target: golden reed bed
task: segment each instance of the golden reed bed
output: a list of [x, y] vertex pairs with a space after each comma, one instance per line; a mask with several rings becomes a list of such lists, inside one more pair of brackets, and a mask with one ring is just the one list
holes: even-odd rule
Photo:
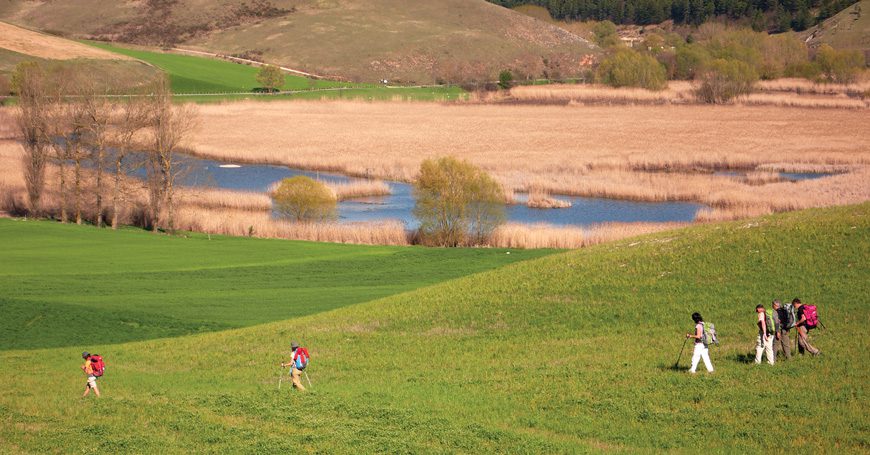
[[[270, 163], [376, 178], [411, 181], [424, 158], [447, 155], [468, 159], [491, 173], [505, 186], [506, 194], [534, 188], [542, 194], [596, 196], [646, 201], [696, 201], [711, 206], [699, 214], [698, 221], [731, 219], [793, 209], [862, 202], [870, 199], [870, 127], [866, 110], [734, 105], [726, 106], [684, 105], [597, 106], [509, 105], [417, 103], [334, 102], [246, 102], [200, 106], [201, 125], [189, 145], [196, 154], [235, 162]], [[243, 227], [246, 212], [265, 212], [268, 201], [264, 196], [205, 191], [186, 197], [189, 210], [208, 210], [215, 220], [199, 213], [200, 230], [237, 234], [249, 234], [251, 226]], [[506, 226], [494, 244], [511, 245], [506, 232], [517, 238], [549, 238], [553, 240], [525, 240], [526, 245], [576, 245], [588, 243], [589, 235], [561, 228], [532, 230]], [[775, 172], [836, 172], [840, 175], [795, 183], [776, 180]], [[749, 173], [745, 179], [712, 175], [711, 169], [738, 169]], [[273, 221], [257, 218], [254, 234], [274, 232]], [[0, 185], [10, 188], [7, 165], [0, 175]], [[0, 136], [14, 137], [14, 129], [0, 126]], [[366, 239], [383, 238], [383, 226]], [[0, 119], [10, 119], [11, 109], [0, 110]], [[345, 234], [334, 234], [336, 242], [351, 238]]]

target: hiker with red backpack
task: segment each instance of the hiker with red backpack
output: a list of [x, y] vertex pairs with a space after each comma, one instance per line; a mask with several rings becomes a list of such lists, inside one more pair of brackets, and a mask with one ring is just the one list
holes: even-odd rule
[[291, 368], [290, 375], [293, 386], [301, 391], [305, 391], [305, 387], [302, 385], [301, 378], [302, 373], [307, 366], [310, 360], [309, 354], [306, 348], [300, 346], [294, 340], [291, 344], [291, 361], [287, 363], [282, 362], [280, 367], [284, 368], [289, 366]]
[[84, 359], [84, 363], [81, 368], [87, 377], [86, 387], [84, 392], [82, 398], [86, 397], [92, 389], [97, 397], [100, 397], [100, 392], [97, 385], [97, 379], [103, 376], [105, 368], [105, 365], [101, 356], [97, 354], [91, 354], [85, 350], [82, 354], [82, 358]]
[[798, 339], [799, 351], [802, 355], [806, 351], [810, 352], [814, 357], [820, 354], [820, 350], [809, 344], [808, 335], [809, 330], [816, 328], [819, 323], [818, 315], [816, 306], [803, 304], [797, 297], [791, 302], [796, 310], [796, 326], [798, 330]]
[[763, 352], [766, 354], [769, 365], [775, 365], [775, 357], [773, 348], [774, 336], [776, 332], [775, 324], [773, 319], [772, 312], [766, 311], [763, 304], [756, 305], [758, 332], [756, 350], [755, 363], [760, 365]]

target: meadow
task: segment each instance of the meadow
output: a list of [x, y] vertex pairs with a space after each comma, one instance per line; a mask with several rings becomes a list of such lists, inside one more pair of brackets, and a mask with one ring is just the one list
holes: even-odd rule
[[280, 90], [294, 93], [274, 94], [242, 94], [238, 92], [251, 92], [261, 87], [256, 77], [259, 68], [224, 60], [165, 52], [158, 52], [137, 48], [124, 47], [96, 41], [87, 41], [92, 46], [146, 62], [159, 68], [169, 76], [172, 90], [181, 102], [211, 102], [244, 100], [337, 99], [390, 100], [394, 99], [435, 100], [457, 99], [463, 91], [457, 87], [388, 87], [381, 85], [352, 83], [321, 79], [313, 79], [291, 74], [285, 74], [285, 82]]
[[[293, 318], [298, 299], [284, 299], [286, 319], [247, 328], [118, 344], [98, 341], [109, 328], [89, 331], [80, 338], [60, 340], [49, 327], [28, 334], [32, 344], [47, 348], [1, 350], [0, 359], [21, 373], [2, 377], [0, 439], [9, 452], [318, 452], [341, 453], [380, 452], [570, 453], [603, 451], [814, 452], [864, 453], [870, 443], [866, 407], [868, 372], [866, 339], [857, 335], [868, 318], [870, 204], [778, 214], [752, 220], [690, 227], [522, 262], [366, 302]], [[73, 226], [3, 220], [0, 233], [15, 237], [12, 253], [4, 248], [4, 298], [48, 284], [55, 287], [55, 303], [84, 294], [128, 312], [126, 285], [143, 290], [169, 314], [187, 314], [183, 306], [223, 287], [235, 297], [229, 306], [257, 308], [272, 285], [285, 282], [288, 293], [301, 284], [280, 262], [314, 259], [322, 245], [243, 239], [170, 238], [134, 232], [109, 232]], [[751, 364], [748, 355], [755, 344], [754, 305], [793, 296], [818, 305], [826, 329], [811, 333], [822, 357], [800, 357], [772, 366]], [[672, 368], [696, 310], [719, 329], [721, 346], [712, 350], [715, 374], [687, 375], [685, 354], [677, 369]], [[292, 338], [309, 347], [313, 360], [308, 372], [314, 386], [306, 393], [277, 388], [278, 366]], [[101, 400], [82, 401], [79, 351], [102, 353], [108, 363]], [[435, 261], [400, 269], [409, 280], [451, 267]], [[360, 282], [327, 267], [319, 279], [341, 286]], [[171, 275], [216, 274], [193, 289]], [[133, 255], [107, 255], [106, 243], [139, 251]], [[81, 316], [97, 325], [105, 307]], [[66, 273], [88, 276], [87, 285], [67, 281]], [[129, 269], [143, 284], [116, 280]], [[222, 276], [230, 264], [248, 264]], [[304, 247], [289, 258], [280, 253]], [[222, 311], [199, 311], [199, 318]], [[173, 255], [160, 255], [171, 244]]]
[[415, 247], [372, 247], [186, 234], [182, 236], [155, 235], [133, 228], [111, 231], [47, 222], [31, 222], [0, 219], [0, 300], [5, 316], [0, 324], [0, 349], [35, 348], [90, 344], [101, 345], [241, 327], [322, 312], [410, 290], [550, 253], [544, 250], [510, 252], [498, 249], [430, 249]]

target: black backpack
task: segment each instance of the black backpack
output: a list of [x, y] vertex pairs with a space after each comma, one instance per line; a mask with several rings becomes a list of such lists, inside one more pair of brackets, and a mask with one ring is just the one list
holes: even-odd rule
[[780, 322], [781, 327], [784, 329], [790, 329], [794, 327], [796, 320], [796, 316], [794, 308], [792, 304], [786, 303], [777, 310]]

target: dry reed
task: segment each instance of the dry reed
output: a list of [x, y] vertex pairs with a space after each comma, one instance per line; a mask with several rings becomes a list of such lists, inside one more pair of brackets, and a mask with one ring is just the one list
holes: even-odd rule
[[569, 208], [573, 205], [571, 202], [551, 197], [548, 191], [540, 185], [535, 185], [530, 188], [526, 205], [531, 208], [551, 209], [558, 208]]
[[738, 180], [750, 185], [762, 185], [770, 183], [778, 182], [783, 180], [782, 176], [778, 172], [760, 171], [752, 171], [754, 172], [749, 172], [744, 176], [738, 177]]
[[608, 223], [584, 228], [568, 226], [557, 226], [545, 224], [528, 225], [513, 223], [508, 223], [496, 229], [490, 240], [489, 245], [494, 247], [511, 248], [549, 248], [574, 249], [635, 236], [683, 227], [688, 223]]

